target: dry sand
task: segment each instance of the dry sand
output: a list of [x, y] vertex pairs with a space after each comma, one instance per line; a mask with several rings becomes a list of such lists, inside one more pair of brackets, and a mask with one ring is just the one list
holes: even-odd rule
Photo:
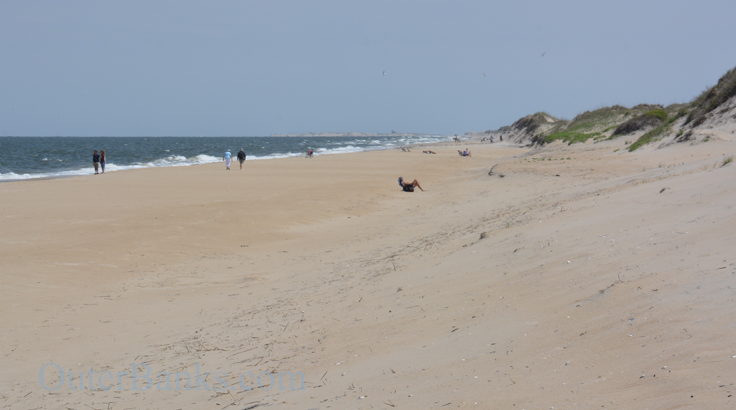
[[[495, 145], [471, 145], [473, 158], [458, 158], [455, 146], [433, 147], [438, 155], [392, 151], [248, 162], [244, 171], [225, 172], [222, 165], [136, 170], [96, 176], [0, 184], [0, 364], [0, 407], [26, 409], [220, 408], [374, 409], [482, 408], [515, 409], [670, 408], [719, 409], [736, 408], [736, 222], [736, 163], [721, 167], [724, 157], [736, 152], [731, 132], [707, 143], [625, 152], [623, 141], [565, 146], [556, 144], [537, 150]], [[132, 362], [153, 372], [181, 372], [179, 388], [159, 377], [152, 389], [142, 377], [136, 391], [131, 373], [123, 374]], [[400, 193], [395, 178], [418, 178], [427, 192]], [[203, 382], [183, 383], [185, 371], [194, 377], [197, 370], [211, 373]], [[61, 385], [53, 363], [71, 373]], [[92, 382], [78, 375], [93, 369]]]

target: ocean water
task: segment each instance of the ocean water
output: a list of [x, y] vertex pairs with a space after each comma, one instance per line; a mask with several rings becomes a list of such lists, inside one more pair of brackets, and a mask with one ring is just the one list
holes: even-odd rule
[[38, 178], [48, 178], [90, 174], [94, 172], [92, 166], [92, 150], [105, 150], [107, 159], [106, 172], [111, 172], [137, 168], [181, 166], [219, 162], [226, 150], [230, 150], [234, 157], [241, 147], [246, 151], [248, 160], [302, 156], [309, 147], [315, 151], [315, 155], [334, 154], [372, 150], [389, 149], [411, 144], [447, 141], [449, 137], [439, 136], [396, 136], [329, 137], [116, 137], [0, 137], [0, 182]]

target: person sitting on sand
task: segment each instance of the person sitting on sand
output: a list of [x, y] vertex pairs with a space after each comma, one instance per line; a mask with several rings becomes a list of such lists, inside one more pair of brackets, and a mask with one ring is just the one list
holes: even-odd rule
[[458, 154], [463, 157], [469, 157], [471, 156], [471, 152], [466, 147], [466, 149], [462, 151], [458, 150]]
[[420, 185], [418, 181], [415, 179], [411, 182], [405, 182], [403, 178], [404, 177], [398, 177], [398, 182], [400, 186], [404, 192], [414, 192], [414, 188], [416, 187], [423, 191], [423, 189]]

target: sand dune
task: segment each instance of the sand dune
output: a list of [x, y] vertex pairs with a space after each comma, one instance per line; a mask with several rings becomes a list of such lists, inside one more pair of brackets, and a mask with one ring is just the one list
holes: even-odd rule
[[[88, 177], [0, 184], [0, 304], [2, 360], [0, 402], [6, 408], [295, 408], [308, 409], [381, 408], [651, 408], [733, 408], [736, 386], [735, 307], [736, 167], [723, 160], [736, 152], [734, 141], [726, 140], [625, 153], [624, 140], [571, 146], [556, 143], [537, 149], [472, 144], [473, 158], [458, 158], [453, 145], [434, 147], [438, 155], [391, 151], [251, 162], [245, 171], [225, 172], [220, 164], [164, 169], [145, 169]], [[418, 178], [427, 192], [400, 193], [395, 178]], [[181, 386], [165, 384], [159, 372], [180, 372]], [[61, 385], [51, 362], [72, 373]], [[198, 370], [211, 373], [187, 384], [183, 372], [193, 377]], [[132, 383], [131, 363], [139, 368], [138, 391]], [[152, 370], [151, 385], [140, 373]], [[92, 369], [92, 382], [82, 376]]]

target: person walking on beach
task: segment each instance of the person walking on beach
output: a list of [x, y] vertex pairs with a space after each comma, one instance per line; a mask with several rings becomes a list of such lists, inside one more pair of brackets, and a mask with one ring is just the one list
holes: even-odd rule
[[237, 153], [237, 157], [240, 165], [240, 169], [242, 170], [244, 161], [246, 160], [246, 154], [242, 147], [241, 147], [240, 151]]
[[312, 148], [308, 148], [306, 152], [306, 158], [312, 158], [314, 153], [314, 150]]
[[101, 150], [100, 153], [100, 163], [101, 173], [104, 174], [105, 170], [106, 159], [106, 155], [104, 150]]
[[231, 159], [232, 155], [229, 149], [225, 153], [223, 158], [226, 166], [226, 170], [230, 170], [231, 164]]
[[414, 188], [416, 187], [423, 191], [423, 189], [420, 185], [419, 182], [415, 179], [411, 182], [405, 182], [402, 176], [398, 177], [398, 182], [400, 186], [404, 192], [414, 192]]
[[100, 159], [100, 155], [96, 149], [95, 151], [94, 149], [92, 158], [93, 160], [93, 164], [95, 172], [95, 175], [99, 174]]

